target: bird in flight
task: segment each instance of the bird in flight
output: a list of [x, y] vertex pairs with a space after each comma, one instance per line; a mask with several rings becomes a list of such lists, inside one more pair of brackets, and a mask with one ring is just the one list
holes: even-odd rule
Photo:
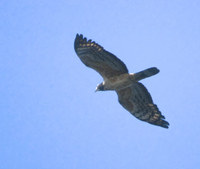
[[143, 79], [155, 75], [160, 71], [155, 67], [154, 67], [135, 73], [129, 73], [127, 68], [125, 64], [121, 60], [111, 53], [107, 51], [101, 46], [95, 42], [91, 40], [87, 40], [87, 38], [84, 38], [82, 34], [77, 34], [75, 39], [74, 46], [75, 51], [78, 56], [83, 63], [87, 66], [95, 70], [103, 77], [104, 81], [96, 87], [96, 91], [100, 91], [113, 90], [117, 92], [118, 98], [119, 103], [128, 111], [133, 115], [140, 120], [147, 122], [151, 124], [163, 127], [168, 129], [169, 123], [163, 119], [166, 119], [161, 113], [158, 108], [156, 104], [154, 104], [152, 98], [150, 94], [143, 84], [138, 81]]

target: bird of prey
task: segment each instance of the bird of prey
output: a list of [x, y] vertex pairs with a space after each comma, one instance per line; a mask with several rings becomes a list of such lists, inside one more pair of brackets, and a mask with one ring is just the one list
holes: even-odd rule
[[154, 67], [135, 73], [129, 73], [127, 68], [125, 64], [121, 60], [111, 53], [107, 51], [101, 46], [90, 39], [84, 38], [82, 34], [77, 34], [75, 39], [74, 46], [75, 51], [78, 56], [83, 63], [87, 66], [95, 70], [103, 77], [104, 81], [96, 87], [96, 91], [100, 91], [113, 90], [117, 92], [118, 98], [119, 103], [127, 110], [133, 115], [140, 120], [147, 122], [151, 124], [163, 127], [168, 128], [169, 123], [163, 119], [166, 119], [161, 113], [158, 108], [153, 102], [152, 97], [142, 83], [138, 82], [145, 78], [149, 77], [158, 73], [160, 71], [155, 67]]

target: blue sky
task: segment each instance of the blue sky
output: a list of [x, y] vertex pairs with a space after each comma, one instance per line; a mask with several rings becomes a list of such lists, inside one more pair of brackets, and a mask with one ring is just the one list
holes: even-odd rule
[[[143, 169], [158, 169], [162, 168], [169, 169], [198, 169], [200, 164], [200, 114], [199, 110], [200, 106], [199, 100], [200, 90], [200, 1], [178, 0], [171, 1], [157, 0], [126, 0], [94, 1], [90, 0], [80, 1], [67, 0], [55, 1], [21, 0], [15, 1], [0, 0], [0, 50], [1, 54], [0, 61], [0, 110], [1, 114], [0, 123], [0, 168], [5, 169], [94, 169], [112, 168], [117, 169], [130, 169], [134, 168]], [[101, 76], [93, 70], [86, 67], [75, 54], [73, 44], [76, 33], [81, 33], [85, 36], [92, 39], [117, 56], [126, 64], [130, 72], [136, 72], [154, 66], [160, 68], [160, 74], [142, 81], [152, 95], [153, 99], [170, 124], [169, 130], [142, 122], [136, 119], [119, 104], [115, 92], [94, 92], [96, 85], [102, 81]]]

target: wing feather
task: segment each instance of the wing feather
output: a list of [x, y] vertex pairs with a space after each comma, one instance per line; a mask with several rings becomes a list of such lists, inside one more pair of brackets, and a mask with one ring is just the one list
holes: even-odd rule
[[121, 74], [128, 73], [128, 70], [126, 66], [121, 60], [111, 53], [103, 49], [103, 47], [102, 47], [93, 41], [92, 40], [88, 40], [85, 38], [83, 38], [83, 35], [78, 35], [78, 33], [75, 39], [74, 46], [76, 52], [78, 56], [85, 65], [96, 70], [98, 72], [99, 72], [104, 79], [119, 75]]
[[154, 104], [151, 96], [147, 90], [144, 86], [144, 85], [138, 82], [136, 82], [131, 86], [121, 90], [117, 90], [118, 98], [121, 105], [126, 109], [133, 115], [137, 118], [143, 121], [145, 121], [151, 124], [157, 125], [166, 128], [168, 128], [169, 123], [163, 119], [165, 119], [165, 118], [161, 113], [158, 108], [157, 105]]

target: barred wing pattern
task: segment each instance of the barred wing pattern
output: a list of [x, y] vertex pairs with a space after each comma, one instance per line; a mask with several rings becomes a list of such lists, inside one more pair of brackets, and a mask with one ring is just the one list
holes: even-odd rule
[[74, 46], [76, 52], [78, 56], [85, 65], [96, 70], [104, 79], [119, 75], [121, 74], [128, 73], [128, 70], [125, 64], [113, 54], [103, 49], [103, 47], [102, 47], [93, 41], [92, 40], [88, 40], [81, 35], [77, 34], [75, 39]]
[[[128, 73], [128, 70], [125, 64], [113, 54], [103, 49], [104, 48], [91, 40], [88, 40], [81, 35], [77, 34], [75, 39], [74, 46], [75, 51], [82, 62], [87, 66], [97, 71], [104, 79], [104, 81], [112, 77], [116, 77], [122, 74]], [[121, 105], [133, 115], [137, 118], [148, 123], [163, 127], [168, 128], [169, 123], [163, 119], [166, 119], [161, 113], [155, 104], [154, 104], [150, 94], [144, 86], [144, 85], [138, 82], [133, 82], [131, 86], [127, 87], [123, 85], [121, 89], [115, 88], [118, 95], [118, 99]], [[157, 68], [151, 68], [137, 73], [136, 72], [135, 77], [140, 80], [153, 75], [159, 72]], [[155, 72], [147, 72], [151, 70], [157, 71]]]
[[154, 104], [150, 94], [144, 86], [144, 85], [138, 82], [136, 82], [130, 87], [119, 90], [116, 91], [118, 95], [118, 97], [119, 103], [133, 115], [137, 118], [143, 121], [145, 121], [151, 124], [152, 124], [166, 128], [168, 128], [169, 123], [163, 119], [165, 119], [165, 118], [161, 113], [156, 105]]

